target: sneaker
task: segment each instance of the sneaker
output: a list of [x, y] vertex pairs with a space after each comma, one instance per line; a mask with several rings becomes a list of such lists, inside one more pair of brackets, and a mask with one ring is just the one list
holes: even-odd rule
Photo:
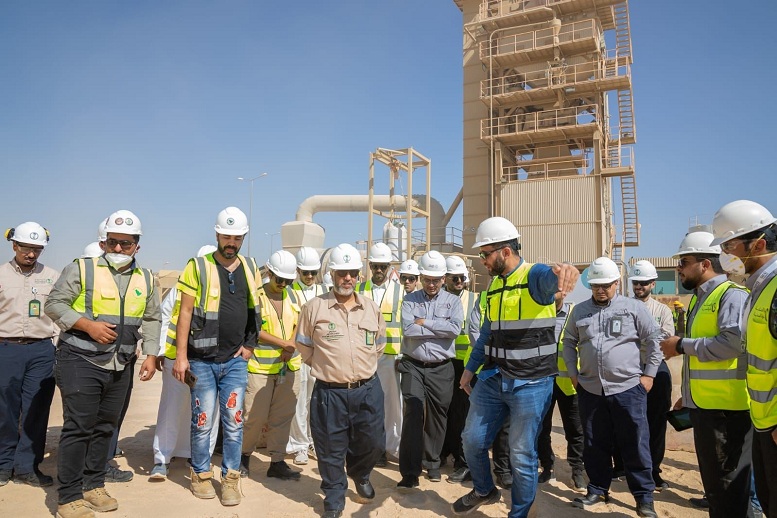
[[118, 501], [107, 493], [104, 487], [98, 487], [93, 489], [83, 492], [84, 499], [88, 507], [95, 511], [102, 512], [109, 512], [118, 509]]
[[501, 487], [505, 489], [510, 489], [513, 483], [513, 479], [512, 474], [508, 472], [509, 473], [502, 473], [496, 474], [496, 484]]
[[212, 483], [213, 474], [211, 470], [203, 473], [195, 473], [192, 468], [190, 471], [191, 484], [190, 488], [195, 497], [203, 499], [211, 499], [215, 497], [216, 493]]
[[159, 464], [155, 464], [150, 473], [149, 480], [154, 481], [163, 481], [167, 479], [169, 464], [157, 463]]
[[[45, 487], [53, 485], [53, 478], [37, 470], [36, 471], [22, 474], [14, 474], [13, 479], [14, 482], [20, 484], [26, 484], [35, 487]], [[4, 485], [1, 482], [0, 485]]]
[[284, 480], [299, 480], [301, 476], [300, 472], [292, 470], [285, 461], [280, 461], [276, 462], [272, 462], [267, 472], [267, 476], [273, 478], [278, 478]]
[[637, 503], [636, 507], [637, 515], [640, 517], [653, 518], [657, 518], [658, 515], [656, 513], [653, 502], [644, 502], [640, 503]]
[[542, 470], [538, 477], [538, 483], [545, 483], [550, 480], [555, 479], [555, 474], [553, 468], [547, 467], [542, 469]]
[[106, 472], [105, 479], [105, 483], [121, 483], [128, 482], [132, 480], [134, 476], [134, 472], [127, 470], [121, 470], [115, 466], [109, 465]]
[[239, 471], [242, 478], [248, 477], [250, 474], [250, 470], [249, 466], [251, 457], [250, 453], [249, 455], [241, 454], [240, 464]]
[[448, 476], [446, 480], [450, 483], [461, 483], [472, 480], [472, 476], [470, 471], [467, 467], [463, 467], [458, 469]]
[[586, 509], [591, 508], [600, 504], [601, 503], [608, 503], [610, 500], [609, 495], [606, 493], [601, 495], [599, 494], [592, 493], [589, 491], [585, 497], [579, 497], [574, 499], [572, 505], [579, 508]]
[[435, 482], [440, 482], [441, 480], [441, 473], [439, 469], [431, 468], [430, 467], [427, 471], [427, 477], [430, 481]]
[[240, 482], [241, 474], [239, 471], [230, 469], [222, 479], [221, 490], [221, 504], [225, 506], [231, 506], [240, 504], [242, 495], [240, 487]]
[[56, 518], [93, 518], [97, 515], [87, 506], [87, 503], [83, 498], [75, 501], [64, 504], [58, 505], [56, 516]]
[[301, 450], [303, 451], [298, 451], [295, 456], [293, 462], [296, 465], [307, 465], [309, 461], [308, 455], [308, 451], [306, 450]]
[[12, 471], [10, 470], [0, 470], [0, 487], [1, 487], [8, 484], [12, 477]]
[[397, 488], [401, 490], [407, 490], [415, 488], [419, 486], [419, 478], [416, 476], [406, 475], [408, 476], [403, 476], [399, 483], [397, 483]]
[[452, 505], [453, 514], [460, 515], [469, 514], [480, 506], [492, 504], [497, 502], [501, 499], [501, 494], [498, 488], [494, 487], [489, 493], [488, 495], [482, 496], [478, 495], [474, 489], [469, 493], [455, 501]]
[[583, 491], [587, 489], [587, 485], [582, 471], [573, 471], [572, 476], [573, 488], [577, 491]]
[[308, 454], [309, 458], [311, 458], [315, 460], [317, 460], [317, 457], [315, 448], [313, 444], [310, 444], [309, 448], [308, 449]]

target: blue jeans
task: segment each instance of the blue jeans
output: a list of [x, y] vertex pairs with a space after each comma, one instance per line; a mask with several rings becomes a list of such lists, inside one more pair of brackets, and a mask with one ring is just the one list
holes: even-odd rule
[[516, 386], [514, 381], [496, 374], [486, 379], [479, 379], [475, 385], [470, 396], [470, 407], [462, 437], [463, 449], [473, 480], [474, 489], [480, 495], [487, 495], [495, 486], [490, 470], [488, 451], [505, 420], [509, 417], [509, 431], [510, 461], [512, 466], [513, 484], [511, 489], [512, 505], [508, 516], [515, 518], [527, 517], [536, 493], [538, 473], [537, 441], [544, 416], [550, 405], [554, 381], [552, 376]]
[[223, 363], [218, 363], [194, 359], [190, 360], [190, 369], [197, 378], [195, 386], [191, 391], [192, 420], [191, 425], [191, 463], [195, 473], [204, 473], [210, 471], [210, 437], [212, 429], [215, 424], [213, 419], [218, 401], [223, 432], [223, 444], [222, 475], [226, 475], [227, 470], [239, 470], [243, 433], [243, 410], [247, 379], [247, 361], [239, 356]]

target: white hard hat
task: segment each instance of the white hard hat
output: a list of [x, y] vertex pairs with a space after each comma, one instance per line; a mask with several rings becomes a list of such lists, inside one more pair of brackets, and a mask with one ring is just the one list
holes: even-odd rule
[[103, 242], [107, 240], [107, 231], [105, 230], [108, 219], [106, 218], [105, 220], [101, 221], [98, 227], [98, 240], [99, 242]]
[[363, 266], [362, 260], [359, 251], [354, 247], [346, 242], [333, 248], [330, 253], [328, 266], [330, 270], [360, 270]]
[[102, 256], [103, 251], [100, 247], [100, 243], [96, 241], [88, 244], [84, 249], [81, 258], [93, 258]]
[[333, 282], [331, 274], [327, 271], [323, 276], [323, 284], [327, 287], [331, 288], [333, 286]]
[[110, 215], [105, 222], [104, 230], [106, 234], [106, 239], [108, 233], [118, 233], [141, 236], [142, 234], [142, 227], [139, 218], [132, 212], [128, 210], [118, 210]]
[[767, 209], [758, 203], [747, 200], [738, 200], [729, 203], [720, 208], [713, 217], [713, 229], [714, 239], [710, 245], [718, 245], [722, 243], [770, 225], [777, 220]]
[[392, 253], [390, 248], [386, 244], [381, 242], [377, 242], [370, 247], [369, 252], [368, 258], [369, 262], [374, 263], [390, 263], [392, 260]]
[[444, 257], [437, 251], [432, 250], [424, 254], [419, 261], [419, 270], [422, 275], [433, 277], [441, 277], [445, 275], [446, 271], [446, 262]]
[[639, 260], [631, 268], [629, 279], [631, 281], [649, 281], [656, 280], [658, 276], [655, 266], [650, 262], [646, 260]]
[[701, 254], [721, 254], [721, 249], [719, 245], [710, 245], [714, 239], [714, 235], [710, 232], [707, 226], [700, 225], [691, 228], [680, 243], [678, 252], [672, 256], [676, 259], [684, 255]]
[[409, 259], [403, 262], [402, 262], [399, 268], [399, 274], [416, 275], [416, 276], [420, 275], [418, 264], [417, 262], [411, 259]]
[[467, 267], [464, 261], [461, 257], [455, 255], [451, 255], [446, 258], [446, 269], [448, 274], [467, 274]]
[[280, 250], [273, 253], [266, 264], [266, 267], [277, 276], [286, 279], [294, 280], [296, 276], [296, 258], [289, 252], [285, 250]]
[[45, 247], [49, 240], [49, 235], [47, 230], [39, 224], [35, 222], [24, 222], [16, 227], [8, 229], [5, 234], [8, 241], [12, 241], [23, 244], [40, 246]]
[[479, 226], [477, 230], [474, 243], [473, 248], [510, 241], [510, 240], [519, 239], [520, 235], [517, 230], [514, 224], [505, 218], [501, 217], [492, 217], [483, 221]]
[[620, 279], [620, 271], [617, 265], [610, 258], [604, 257], [600, 257], [592, 262], [587, 271], [587, 282], [590, 284], [607, 284]]
[[213, 245], [204, 245], [199, 249], [197, 253], [197, 257], [202, 257], [211, 253], [215, 252], [217, 249], [217, 247]]
[[247, 234], [249, 230], [249, 225], [247, 217], [239, 208], [233, 207], [227, 207], [218, 214], [216, 223], [213, 229], [218, 233], [224, 235], [238, 236]]
[[319, 254], [313, 247], [302, 247], [297, 251], [296, 256], [297, 268], [304, 271], [317, 270], [321, 268], [321, 263]]

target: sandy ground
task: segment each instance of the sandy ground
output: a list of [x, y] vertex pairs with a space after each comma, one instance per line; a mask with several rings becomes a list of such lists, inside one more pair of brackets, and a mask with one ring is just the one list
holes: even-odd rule
[[[119, 444], [127, 456], [116, 460], [121, 468], [134, 470], [135, 476], [132, 482], [108, 485], [109, 493], [119, 500], [119, 509], [105, 516], [120, 517], [143, 517], [161, 515], [165, 517], [284, 517], [315, 516], [323, 512], [323, 499], [315, 460], [302, 467], [302, 478], [299, 482], [269, 479], [264, 475], [270, 461], [261, 449], [254, 454], [251, 477], [243, 482], [244, 499], [238, 507], [222, 507], [218, 499], [198, 500], [189, 492], [188, 469], [184, 459], [173, 460], [169, 481], [149, 482], [148, 473], [153, 464], [152, 443], [162, 377], [158, 372], [152, 381], [143, 383], [136, 382], [131, 405], [122, 429]], [[419, 489], [409, 494], [396, 491], [396, 484], [400, 478], [397, 464], [389, 463], [389, 467], [374, 470], [371, 480], [377, 492], [374, 502], [364, 505], [357, 503], [353, 484], [347, 496], [345, 515], [357, 517], [400, 517], [412, 513], [413, 517], [452, 516], [450, 503], [471, 490], [471, 483], [456, 485], [445, 482], [445, 475], [451, 471], [451, 466], [443, 468], [443, 482], [434, 483], [422, 478]], [[670, 485], [669, 489], [655, 496], [657, 513], [663, 517], [703, 517], [706, 513], [690, 507], [686, 499], [701, 494], [701, 485], [694, 453], [668, 450], [663, 475]], [[571, 488], [571, 473], [565, 461], [565, 447], [560, 420], [556, 414], [552, 439], [557, 458], [557, 480], [540, 486], [531, 517], [583, 517], [587, 512], [571, 507], [570, 501], [577, 495]], [[56, 510], [56, 486], [44, 489], [11, 483], [0, 489], [0, 517], [37, 517], [52, 516]], [[636, 516], [633, 499], [624, 482], [613, 482], [611, 503], [599, 506], [589, 512], [616, 517]], [[61, 400], [58, 391], [52, 407], [46, 458], [41, 467], [43, 472], [56, 476], [56, 449], [62, 422]], [[491, 517], [506, 516], [510, 497], [509, 491], [502, 490], [502, 500], [496, 504], [479, 508], [470, 516]]]

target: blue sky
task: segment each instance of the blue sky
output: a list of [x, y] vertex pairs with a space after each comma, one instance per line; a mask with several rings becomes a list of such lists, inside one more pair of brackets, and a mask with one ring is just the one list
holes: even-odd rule
[[[249, 186], [235, 178], [270, 173], [254, 183], [251, 253], [264, 262], [283, 222], [293, 220], [299, 203], [315, 194], [367, 194], [369, 154], [377, 148], [414, 148], [432, 160], [432, 194], [447, 208], [460, 189], [462, 170], [461, 15], [452, 0], [416, 0], [315, 2], [187, 1], [13, 1], [0, 2], [0, 169], [4, 185], [0, 224], [5, 228], [33, 219], [50, 229], [53, 239], [41, 261], [60, 269], [96, 237], [97, 223], [120, 207], [134, 211], [145, 225], [139, 261], [153, 269], [178, 268], [203, 244], [212, 243], [215, 214], [230, 204], [249, 212]], [[739, 10], [720, 0], [654, 0], [631, 3], [638, 201], [643, 245], [627, 255], [671, 255], [694, 217], [708, 223], [718, 206], [737, 198], [755, 199], [774, 211], [773, 127], [777, 106], [768, 88], [775, 83], [777, 8], [770, 1]], [[367, 215], [320, 213], [314, 219], [327, 229], [327, 246], [366, 238]], [[452, 224], [461, 227], [461, 208]]]

